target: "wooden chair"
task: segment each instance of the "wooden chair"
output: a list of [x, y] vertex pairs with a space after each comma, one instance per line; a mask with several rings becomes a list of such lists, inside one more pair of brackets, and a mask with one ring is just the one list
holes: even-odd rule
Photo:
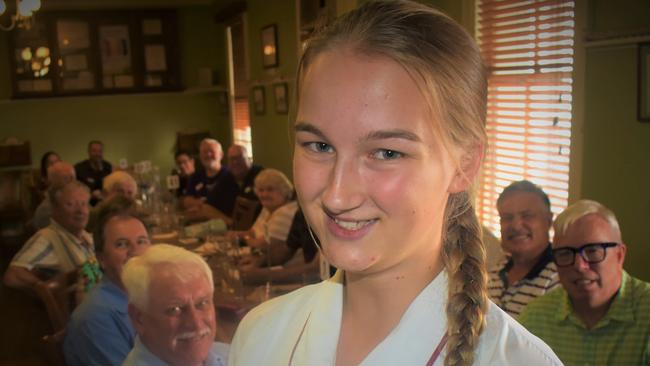
[[258, 213], [258, 209], [260, 202], [241, 197], [237, 197], [236, 199], [232, 217], [233, 221], [232, 229], [242, 231], [250, 229], [253, 224], [254, 223]]
[[43, 303], [49, 316], [52, 327], [54, 333], [61, 331], [65, 328], [76, 305], [76, 286], [78, 275], [76, 270], [58, 274], [46, 281], [41, 282], [35, 286], [36, 293]]
[[65, 337], [65, 329], [63, 329], [51, 335], [46, 335], [41, 339], [43, 343], [44, 349], [50, 365], [55, 366], [66, 366], [63, 350], [63, 344]]

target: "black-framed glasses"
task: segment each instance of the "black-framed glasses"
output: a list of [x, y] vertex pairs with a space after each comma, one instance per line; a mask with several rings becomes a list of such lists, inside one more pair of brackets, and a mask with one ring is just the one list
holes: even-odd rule
[[606, 256], [606, 249], [617, 246], [619, 243], [610, 242], [605, 243], [589, 243], [577, 248], [567, 247], [554, 248], [552, 251], [555, 264], [561, 267], [573, 265], [575, 261], [575, 255], [579, 254], [586, 262], [591, 264], [600, 262], [604, 260]]

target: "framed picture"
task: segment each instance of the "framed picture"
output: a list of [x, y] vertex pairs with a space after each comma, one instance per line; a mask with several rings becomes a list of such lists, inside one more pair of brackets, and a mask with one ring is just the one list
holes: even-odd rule
[[274, 24], [262, 28], [261, 32], [262, 48], [262, 54], [263, 66], [266, 68], [276, 67], [279, 65], [278, 56], [277, 31], [277, 26]]
[[274, 84], [273, 89], [274, 92], [275, 106], [276, 113], [281, 114], [288, 114], [288, 88], [287, 83], [277, 83], [279, 84]]
[[252, 91], [253, 101], [253, 105], [255, 114], [260, 115], [266, 114], [265, 113], [265, 96], [264, 87], [262, 86], [255, 86], [257, 87], [253, 87]]
[[643, 43], [639, 45], [638, 52], [638, 120], [642, 122], [650, 122], [650, 43]]

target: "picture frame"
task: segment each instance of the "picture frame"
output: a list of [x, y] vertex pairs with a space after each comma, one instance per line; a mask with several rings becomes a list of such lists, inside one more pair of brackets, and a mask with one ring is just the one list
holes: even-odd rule
[[279, 66], [278, 52], [277, 31], [277, 24], [272, 24], [262, 28], [261, 33], [261, 40], [262, 62], [264, 68], [271, 68]]
[[264, 115], [266, 110], [265, 95], [265, 91], [263, 86], [256, 86], [252, 88], [252, 101], [254, 113], [257, 115]]
[[287, 83], [277, 83], [273, 85], [273, 92], [275, 103], [275, 109], [276, 113], [281, 114], [288, 114], [288, 109], [289, 104], [288, 97], [288, 87]]
[[637, 113], [637, 117], [640, 122], [650, 122], [650, 42], [648, 43], [641, 43], [638, 47], [638, 94]]

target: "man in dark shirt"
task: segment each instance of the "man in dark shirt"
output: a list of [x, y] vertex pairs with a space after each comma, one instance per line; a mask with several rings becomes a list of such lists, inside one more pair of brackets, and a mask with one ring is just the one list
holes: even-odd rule
[[97, 140], [89, 141], [88, 148], [88, 152], [89, 158], [75, 165], [75, 171], [77, 179], [87, 185], [91, 192], [91, 197], [90, 204], [93, 206], [101, 200], [101, 195], [103, 184], [103, 179], [112, 172], [112, 165], [103, 159], [103, 143]]
[[254, 191], [254, 181], [258, 173], [263, 170], [263, 167], [257, 165], [253, 165], [247, 150], [244, 146], [235, 144], [228, 149], [227, 154], [228, 167], [234, 176], [239, 187], [239, 196], [253, 200], [258, 200], [258, 199]]
[[[188, 195], [183, 202], [188, 214], [195, 219], [221, 218], [228, 223], [232, 222], [230, 217], [232, 213], [236, 197], [239, 192], [239, 188], [233, 175], [226, 167], [222, 166], [221, 161], [223, 157], [223, 153], [221, 145], [217, 140], [206, 138], [200, 143], [200, 159], [204, 169], [198, 170], [190, 177], [188, 187]], [[211, 207], [206, 207], [205, 203]]]
[[195, 173], [195, 163], [194, 158], [188, 151], [179, 150], [175, 155], [176, 170], [175, 168], [171, 173], [178, 175], [179, 181], [178, 196], [188, 195], [188, 186], [191, 175]]

